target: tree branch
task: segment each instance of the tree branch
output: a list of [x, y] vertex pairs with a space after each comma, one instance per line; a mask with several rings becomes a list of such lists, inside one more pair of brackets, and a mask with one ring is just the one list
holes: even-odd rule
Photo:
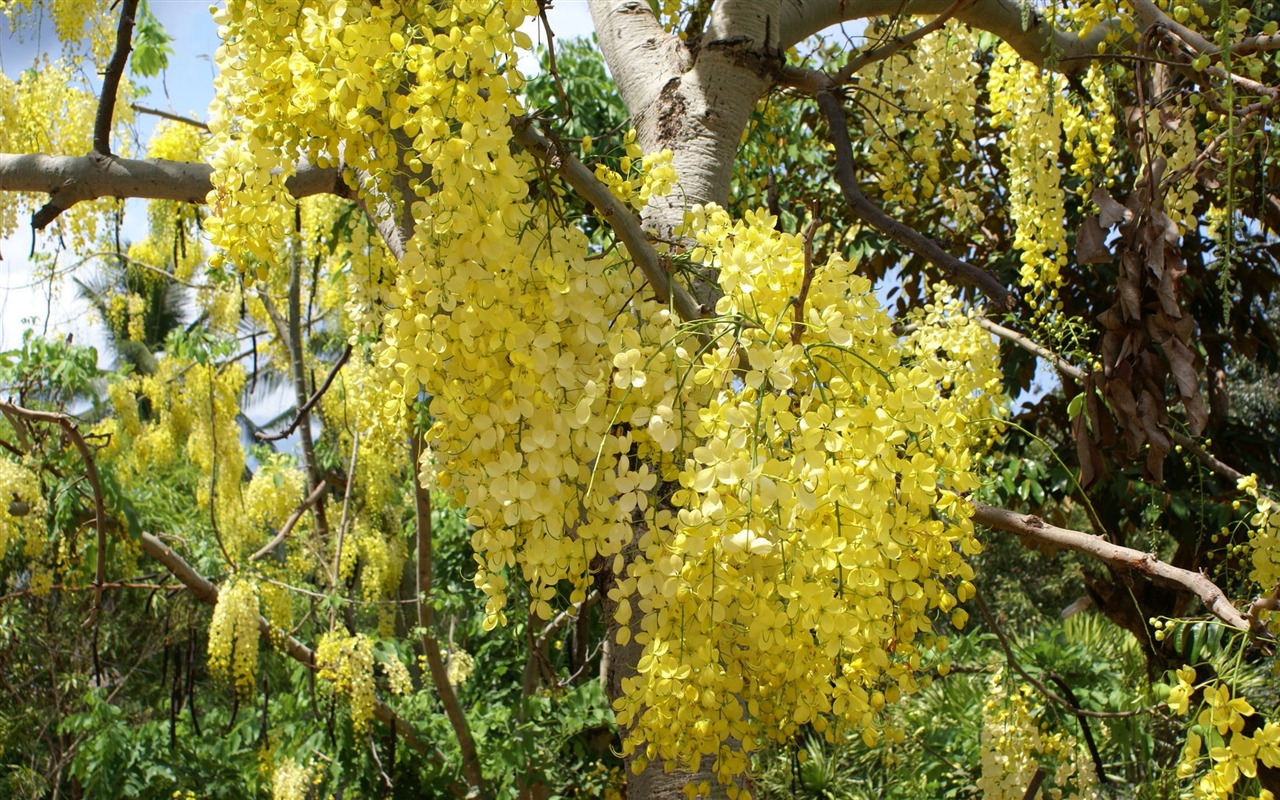
[[835, 150], [837, 181], [850, 207], [859, 218], [904, 247], [932, 263], [957, 282], [979, 289], [999, 309], [1013, 309], [1014, 297], [995, 277], [981, 268], [950, 255], [935, 241], [888, 215], [860, 191], [854, 169], [852, 148], [844, 109], [829, 84], [816, 93], [816, 98], [829, 124], [831, 141]]
[[[1111, 21], [1094, 27], [1084, 39], [1073, 30], [1057, 30], [1044, 15], [1033, 9], [1028, 12], [1015, 0], [976, 0], [956, 13], [956, 18], [972, 27], [993, 33], [1014, 48], [1024, 60], [1070, 74], [1084, 66], [1078, 61], [1063, 61], [1062, 57], [1096, 52], [1098, 45], [1115, 26]], [[825, 28], [844, 22], [878, 16], [930, 16], [940, 14], [953, 4], [953, 0], [835, 0], [783, 0], [779, 21], [780, 47], [784, 51]], [[1050, 52], [1058, 58], [1047, 64]]]
[[1087, 555], [1120, 572], [1135, 572], [1160, 585], [1194, 594], [1202, 600], [1211, 614], [1229, 626], [1244, 631], [1251, 630], [1248, 620], [1229, 601], [1221, 589], [1203, 574], [1175, 567], [1158, 559], [1155, 555], [1114, 544], [1096, 536], [1054, 526], [1033, 515], [1022, 515], [1008, 510], [992, 507], [976, 500], [971, 502], [974, 510], [973, 521], [991, 528], [1011, 533], [1030, 541]]
[[333, 366], [323, 382], [297, 411], [294, 418], [288, 427], [284, 430], [274, 434], [267, 434], [260, 431], [255, 434], [255, 438], [259, 441], [277, 441], [288, 437], [298, 426], [304, 418], [328, 390], [338, 374], [349, 358], [352, 352], [352, 347], [349, 343]]
[[[153, 534], [144, 531], [141, 535], [142, 548], [149, 555], [164, 565], [192, 594], [196, 599], [209, 605], [216, 605], [218, 597], [218, 587], [201, 575], [170, 547]], [[418, 753], [429, 758], [435, 763], [444, 763], [444, 754], [435, 746], [429, 747], [414, 735], [410, 726], [392, 709], [381, 700], [377, 700], [374, 709], [375, 717], [391, 727], [400, 738]], [[314, 651], [294, 637], [273, 627], [265, 617], [259, 615], [258, 625], [261, 636], [271, 643], [281, 645], [284, 652], [296, 661], [311, 670], [316, 670]]]
[[93, 140], [93, 151], [101, 157], [111, 157], [110, 135], [120, 80], [132, 49], [131, 43], [138, 0], [123, 0], [116, 38], [115, 49], [103, 75], [103, 85], [95, 118]]
[[324, 493], [328, 488], [326, 479], [322, 478], [314, 489], [294, 511], [286, 521], [275, 537], [247, 559], [251, 562], [259, 560], [274, 550], [281, 542], [285, 541], [303, 515]]
[[[106, 157], [93, 153], [86, 156], [54, 156], [31, 154], [0, 154], [0, 191], [49, 193], [49, 201], [32, 216], [32, 227], [41, 230], [76, 203], [107, 197], [171, 200], [203, 205], [212, 189], [210, 178], [213, 169], [209, 165], [156, 159], [141, 160]], [[285, 183], [295, 199], [327, 193], [351, 199], [355, 194], [343, 180], [341, 170], [302, 166]]]
[[418, 624], [424, 652], [432, 681], [450, 724], [457, 738], [463, 761], [464, 774], [472, 793], [484, 794], [484, 777], [477, 749], [466, 716], [461, 707], [447, 671], [434, 631], [432, 599], [433, 549], [430, 492], [422, 484], [418, 474], [418, 463], [421, 453], [421, 437], [415, 431], [411, 448], [415, 504], [417, 602]]
[[1077, 381], [1082, 381], [1085, 376], [1084, 371], [1055, 353], [1020, 333], [1004, 327], [984, 317], [978, 317], [976, 321], [980, 326], [999, 337], [1006, 340], [1054, 365], [1060, 373]]
[[162, 110], [143, 106], [137, 103], [131, 103], [130, 108], [137, 113], [155, 116], [165, 119], [182, 123], [201, 129], [208, 132], [209, 128], [205, 122]]
[[617, 236], [654, 291], [660, 302], [669, 302], [682, 320], [691, 321], [704, 317], [702, 310], [687, 289], [677, 283], [664, 266], [660, 257], [642, 228], [640, 219], [608, 190], [584, 164], [559, 144], [535, 129], [529, 118], [513, 121], [514, 140], [524, 149], [552, 168], [581, 196], [593, 205]]

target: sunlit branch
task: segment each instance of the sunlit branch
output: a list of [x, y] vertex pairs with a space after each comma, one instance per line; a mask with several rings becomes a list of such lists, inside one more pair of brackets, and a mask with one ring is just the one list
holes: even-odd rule
[[978, 317], [976, 321], [980, 326], [999, 337], [1008, 341], [1050, 363], [1061, 373], [1077, 381], [1082, 381], [1085, 376], [1085, 372], [1062, 357], [1018, 332], [1002, 326], [983, 317]]
[[[32, 215], [32, 225], [35, 230], [42, 230], [62, 213], [78, 203], [108, 197], [171, 200], [204, 205], [212, 188], [211, 179], [212, 167], [204, 164], [156, 159], [143, 160], [106, 157], [92, 153], [85, 156], [55, 156], [31, 154], [0, 154], [0, 191], [48, 193], [49, 201]], [[300, 166], [296, 174], [286, 179], [286, 188], [296, 199], [326, 193], [350, 199], [355, 194], [344, 182], [340, 168], [322, 169], [311, 166]]]
[[520, 146], [553, 169], [601, 214], [643, 274], [660, 302], [670, 302], [679, 317], [687, 322], [703, 317], [704, 313], [687, 289], [677, 283], [664, 266], [659, 255], [642, 228], [640, 219], [608, 190], [583, 163], [561, 146], [534, 128], [529, 119], [513, 122], [514, 139]]
[[123, 0], [120, 14], [114, 51], [103, 75], [103, 84], [95, 117], [93, 139], [93, 151], [101, 157], [111, 157], [110, 136], [119, 85], [132, 48], [132, 39], [138, 0]]
[[[152, 533], [143, 532], [140, 539], [143, 550], [165, 566], [191, 593], [196, 599], [209, 605], [216, 605], [218, 598], [218, 587], [201, 575], [176, 552]], [[374, 708], [374, 716], [391, 727], [402, 740], [418, 753], [429, 758], [436, 763], [442, 763], [446, 760], [439, 748], [422, 742], [414, 735], [410, 726], [392, 709], [381, 700], [376, 700]], [[296, 661], [311, 670], [317, 669], [314, 651], [297, 639], [273, 627], [265, 617], [258, 615], [258, 625], [261, 636], [271, 644], [281, 646], [284, 652]]]
[[1144, 576], [1156, 584], [1193, 593], [1200, 598], [1212, 615], [1231, 627], [1246, 631], [1251, 629], [1249, 622], [1230, 602], [1220, 588], [1201, 573], [1178, 568], [1160, 560], [1155, 555], [1115, 544], [1093, 535], [1054, 526], [1033, 515], [1026, 515], [990, 506], [977, 500], [971, 501], [974, 509], [973, 522], [998, 530], [1009, 532], [1031, 541], [1087, 555], [1122, 573], [1131, 572]]
[[183, 123], [203, 130], [209, 132], [208, 124], [199, 120], [158, 109], [147, 107], [137, 103], [131, 103], [130, 108], [137, 113], [155, 116], [172, 121]]

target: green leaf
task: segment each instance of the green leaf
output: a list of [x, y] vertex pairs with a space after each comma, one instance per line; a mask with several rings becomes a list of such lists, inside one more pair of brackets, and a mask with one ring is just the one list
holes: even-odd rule
[[149, 9], [147, 3], [143, 0], [138, 7], [136, 17], [132, 56], [130, 60], [130, 69], [133, 74], [140, 77], [155, 77], [168, 67], [168, 58], [172, 51], [168, 44], [172, 39]]
[[1084, 408], [1085, 393], [1079, 392], [1070, 402], [1067, 408], [1068, 418], [1073, 421], [1081, 414]]

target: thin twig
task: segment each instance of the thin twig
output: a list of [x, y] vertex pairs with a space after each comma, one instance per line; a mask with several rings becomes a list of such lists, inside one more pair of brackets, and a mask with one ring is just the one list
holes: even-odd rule
[[1245, 474], [1223, 462], [1208, 452], [1193, 439], [1177, 431], [1165, 429], [1165, 431], [1176, 444], [1192, 452], [1192, 454], [1213, 472], [1223, 477], [1237, 482], [1245, 478]]
[[851, 58], [832, 80], [835, 85], [843, 85], [856, 73], [870, 64], [887, 59], [891, 57], [920, 39], [938, 30], [950, 19], [975, 0], [956, 0], [949, 7], [928, 23], [904, 35], [893, 39]]
[[1155, 709], [1139, 709], [1122, 712], [1097, 712], [1083, 709], [1052, 691], [1044, 683], [1027, 672], [1021, 665], [1013, 652], [1011, 642], [986, 605], [980, 594], [975, 594], [973, 599], [988, 626], [996, 636], [1009, 665], [1021, 677], [1029, 683], [1046, 699], [1078, 717], [1112, 718], [1124, 718], [1150, 713]]
[[[332, 574], [335, 578], [334, 590], [337, 591], [336, 579], [341, 575], [341, 562], [344, 539], [349, 518], [348, 516], [351, 492], [355, 482], [355, 472], [360, 440], [358, 429], [352, 436], [352, 447], [350, 460], [345, 483], [342, 508], [335, 549]], [[321, 477], [321, 484], [325, 479]]]
[[137, 103], [131, 103], [130, 108], [138, 113], [156, 116], [161, 118], [186, 124], [203, 130], [209, 132], [209, 126], [202, 121], [162, 110], [143, 106]]
[[117, 95], [121, 78], [132, 48], [131, 43], [138, 0], [123, 0], [116, 38], [115, 49], [103, 75], [103, 85], [94, 122], [93, 147], [94, 152], [101, 157], [111, 157], [110, 137]]
[[1078, 381], [1082, 381], [1085, 377], [1085, 372], [1057, 354], [1020, 333], [1004, 327], [984, 317], [978, 317], [976, 321], [982, 327], [992, 333], [1053, 364], [1061, 373]]
[[813, 240], [814, 234], [819, 224], [819, 218], [815, 213], [806, 227], [803, 236], [804, 271], [800, 288], [796, 296], [793, 300], [794, 312], [794, 322], [791, 333], [792, 344], [799, 345], [805, 325], [804, 314], [804, 308], [815, 272], [813, 253]]
[[276, 536], [256, 552], [249, 558], [250, 562], [256, 561], [264, 557], [274, 550], [280, 543], [286, 540], [301, 517], [324, 493], [329, 488], [326, 481], [323, 477], [314, 489], [294, 511], [286, 521]]
[[273, 434], [267, 434], [261, 431], [255, 434], [256, 439], [263, 442], [276, 441], [286, 438], [294, 432], [303, 419], [323, 397], [335, 379], [338, 373], [348, 360], [353, 349], [349, 343], [344, 349], [338, 360], [333, 366], [320, 387], [306, 401], [298, 411], [289, 426], [283, 431]]

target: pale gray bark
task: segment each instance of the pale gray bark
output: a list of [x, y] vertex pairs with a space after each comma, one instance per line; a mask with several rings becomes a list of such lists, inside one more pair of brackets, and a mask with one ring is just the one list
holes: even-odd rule
[[[152, 159], [140, 160], [97, 155], [68, 156], [0, 154], [0, 191], [49, 193], [49, 203], [37, 214], [54, 212], [42, 222], [46, 224], [75, 203], [106, 197], [157, 199], [203, 204], [212, 188], [210, 180], [212, 169], [209, 165]], [[331, 192], [347, 197], [351, 194], [342, 180], [340, 170], [303, 167], [285, 184], [296, 198]], [[41, 218], [33, 219], [34, 226], [42, 229]]]
[[[1062, 59], [1095, 53], [1098, 44], [1110, 29], [1111, 25], [1100, 25], [1082, 40], [1075, 31], [1055, 29], [1041, 14], [1030, 8], [1026, 14], [1016, 0], [976, 0], [955, 14], [957, 18], [971, 26], [994, 34], [1012, 46], [1024, 59], [1043, 66], [1056, 62], [1055, 68], [1066, 73], [1083, 67], [1086, 63]], [[778, 12], [779, 43], [784, 50], [825, 28], [839, 23], [878, 16], [907, 15], [935, 15], [945, 10], [955, 0], [913, 0], [904, 4], [898, 0], [780, 0]]]

